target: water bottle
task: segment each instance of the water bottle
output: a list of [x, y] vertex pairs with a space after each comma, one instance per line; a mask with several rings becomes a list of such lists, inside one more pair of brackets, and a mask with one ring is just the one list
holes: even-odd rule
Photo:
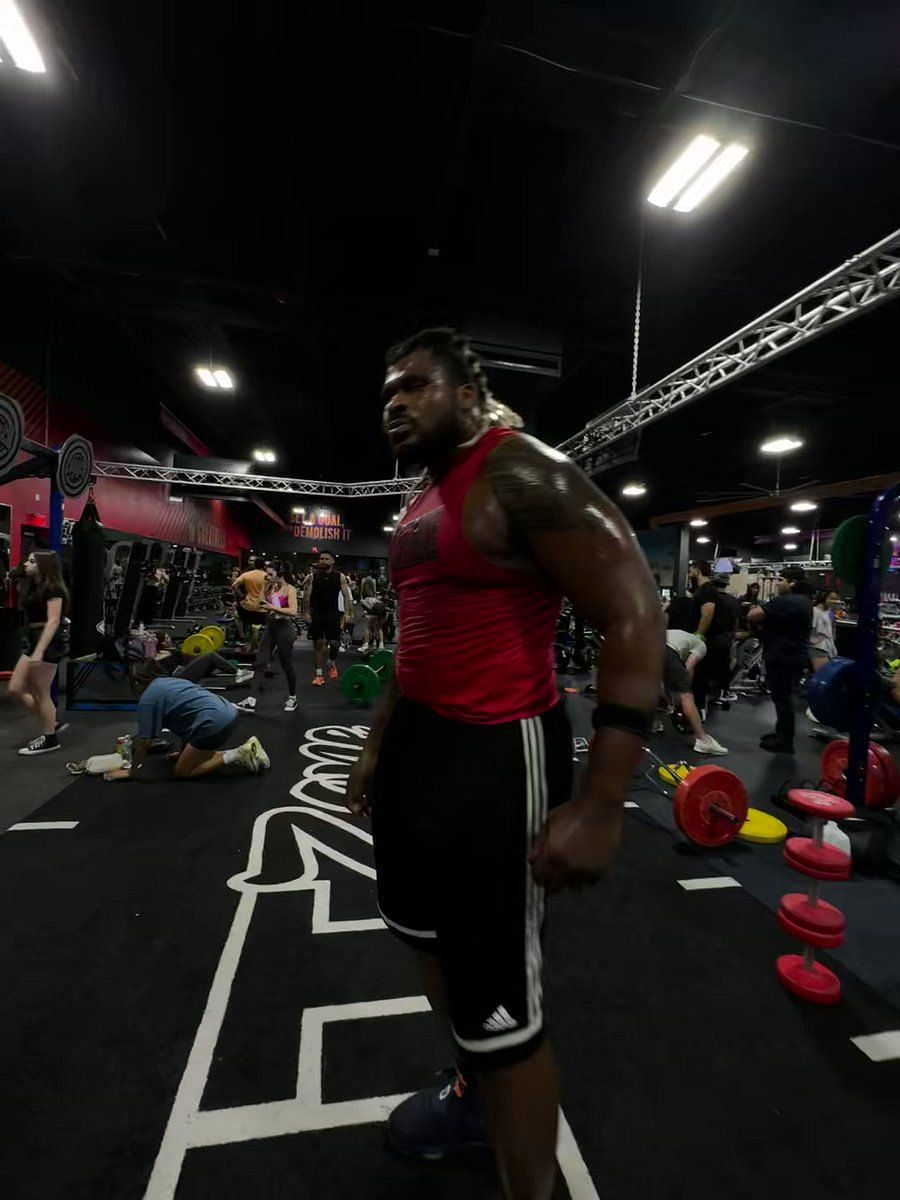
[[121, 739], [119, 750], [122, 760], [122, 768], [128, 770], [132, 767], [132, 753], [133, 739], [130, 734]]

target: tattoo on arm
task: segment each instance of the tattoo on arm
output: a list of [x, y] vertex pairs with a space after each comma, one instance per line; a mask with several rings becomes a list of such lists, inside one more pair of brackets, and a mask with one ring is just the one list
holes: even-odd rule
[[587, 532], [608, 526], [610, 519], [616, 512], [615, 508], [570, 459], [528, 437], [522, 435], [506, 439], [488, 458], [485, 467], [485, 475], [512, 531], [520, 536], [540, 530]]

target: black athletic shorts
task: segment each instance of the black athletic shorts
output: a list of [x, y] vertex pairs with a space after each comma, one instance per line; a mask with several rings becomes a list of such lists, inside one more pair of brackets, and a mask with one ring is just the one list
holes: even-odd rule
[[570, 725], [562, 703], [541, 717], [492, 726], [462, 724], [443, 718], [428, 708], [401, 698], [397, 704], [383, 738], [373, 791], [373, 827], [379, 910], [396, 937], [439, 958], [445, 980], [451, 1028], [460, 1053], [481, 1071], [526, 1059], [540, 1046], [545, 1034], [542, 994], [542, 937], [545, 891], [533, 881], [527, 854], [549, 810], [569, 800], [572, 784], [572, 741]]
[[664, 660], [664, 690], [668, 695], [683, 694], [692, 691], [692, 684], [686, 667], [676, 650], [670, 646], [666, 646], [666, 652]]
[[309, 638], [314, 641], [340, 642], [342, 617], [340, 613], [320, 615], [312, 613], [309, 628]]

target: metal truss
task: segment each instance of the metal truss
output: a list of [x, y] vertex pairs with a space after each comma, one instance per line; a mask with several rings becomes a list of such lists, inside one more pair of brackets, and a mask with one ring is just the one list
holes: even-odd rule
[[271, 492], [295, 495], [337, 498], [359, 498], [383, 496], [406, 495], [416, 486], [416, 479], [399, 478], [353, 483], [315, 481], [278, 477], [137, 464], [96, 462], [93, 473], [98, 477], [205, 487], [250, 492]]
[[597, 417], [580, 432], [557, 447], [592, 472], [594, 453], [612, 442], [668, 414], [773, 359], [900, 294], [900, 229], [882, 240], [663, 378]]

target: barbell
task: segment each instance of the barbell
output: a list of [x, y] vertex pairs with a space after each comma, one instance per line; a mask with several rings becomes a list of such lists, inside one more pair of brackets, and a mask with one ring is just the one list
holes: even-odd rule
[[188, 636], [181, 645], [181, 652], [187, 657], [198, 657], [204, 654], [215, 652], [221, 649], [225, 642], [224, 630], [218, 625], [209, 625]]
[[379, 693], [382, 687], [391, 677], [393, 673], [394, 658], [392, 652], [385, 650], [380, 650], [371, 655], [367, 663], [355, 665], [344, 672], [341, 679], [341, 688], [345, 696], [353, 703], [362, 705], [371, 702]]

